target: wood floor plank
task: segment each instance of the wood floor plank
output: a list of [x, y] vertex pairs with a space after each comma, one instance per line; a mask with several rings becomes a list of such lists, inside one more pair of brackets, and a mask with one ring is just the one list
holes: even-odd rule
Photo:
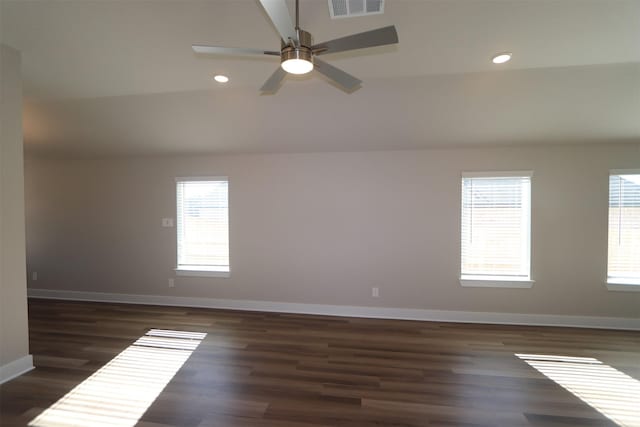
[[564, 328], [467, 324], [370, 319], [274, 313], [43, 300], [29, 300], [30, 348], [37, 369], [0, 386], [0, 427], [26, 426], [32, 419], [106, 364], [152, 328], [208, 333], [204, 340], [142, 416], [139, 427], [429, 427], [610, 426], [617, 425], [574, 394], [530, 366], [516, 354], [529, 354], [594, 358], [640, 381], [640, 334], [636, 332]]

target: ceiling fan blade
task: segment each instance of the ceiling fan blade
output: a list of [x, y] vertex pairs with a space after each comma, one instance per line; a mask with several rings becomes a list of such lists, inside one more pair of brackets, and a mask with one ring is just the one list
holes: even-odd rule
[[316, 55], [335, 53], [351, 50], [386, 45], [398, 43], [398, 35], [394, 25], [390, 26], [351, 35], [317, 44], [311, 47]]
[[361, 85], [362, 81], [347, 73], [327, 63], [316, 58], [314, 58], [314, 68], [346, 91], [351, 92], [358, 88]]
[[202, 45], [192, 45], [192, 48], [195, 53], [206, 54], [238, 55], [272, 55], [279, 56], [280, 52], [246, 48], [225, 47]]
[[277, 91], [282, 81], [287, 74], [288, 73], [279, 66], [276, 70], [267, 80], [263, 85], [260, 90], [263, 92], [273, 93]]
[[287, 5], [285, 0], [259, 0], [265, 11], [273, 23], [283, 40], [288, 43], [290, 39], [298, 43], [298, 36], [291, 19]]

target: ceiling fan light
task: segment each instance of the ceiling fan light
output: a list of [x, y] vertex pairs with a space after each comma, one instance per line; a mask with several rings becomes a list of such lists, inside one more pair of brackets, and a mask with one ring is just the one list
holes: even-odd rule
[[293, 74], [297, 74], [299, 75], [308, 73], [312, 71], [314, 66], [312, 62], [304, 59], [289, 59], [281, 62], [281, 67], [287, 72]]
[[308, 47], [303, 46], [299, 47], [285, 47], [281, 53], [281, 67], [288, 73], [302, 75], [310, 72], [314, 69], [313, 60], [313, 56], [311, 51]]

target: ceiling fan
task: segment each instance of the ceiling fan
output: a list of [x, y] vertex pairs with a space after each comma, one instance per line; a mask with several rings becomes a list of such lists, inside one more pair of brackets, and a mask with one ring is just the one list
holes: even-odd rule
[[319, 59], [318, 56], [328, 54], [352, 50], [398, 43], [398, 38], [395, 26], [389, 26], [351, 35], [317, 44], [313, 44], [311, 34], [299, 28], [299, 0], [296, 0], [295, 10], [296, 14], [296, 23], [295, 28], [292, 24], [287, 5], [285, 0], [259, 0], [281, 37], [281, 49], [277, 51], [269, 51], [257, 49], [211, 46], [203, 45], [192, 45], [193, 52], [207, 54], [240, 55], [263, 55], [280, 56], [281, 65], [267, 80], [261, 88], [262, 92], [273, 93], [277, 90], [287, 73], [296, 74], [305, 74], [315, 70], [322, 74], [339, 87], [347, 92], [351, 92], [359, 88], [361, 80]]

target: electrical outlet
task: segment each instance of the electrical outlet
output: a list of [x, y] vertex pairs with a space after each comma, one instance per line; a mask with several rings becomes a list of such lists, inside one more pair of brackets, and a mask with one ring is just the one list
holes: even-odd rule
[[31, 277], [33, 281], [37, 281], [38, 279], [38, 273], [35, 271], [34, 270], [31, 274]]
[[162, 227], [173, 227], [174, 225], [173, 218], [163, 218], [162, 221]]
[[171, 288], [175, 287], [175, 282], [174, 278], [169, 278], [168, 281], [168, 286]]
[[379, 288], [377, 287], [373, 287], [372, 290], [372, 297], [376, 297], [375, 298], [379, 297]]

